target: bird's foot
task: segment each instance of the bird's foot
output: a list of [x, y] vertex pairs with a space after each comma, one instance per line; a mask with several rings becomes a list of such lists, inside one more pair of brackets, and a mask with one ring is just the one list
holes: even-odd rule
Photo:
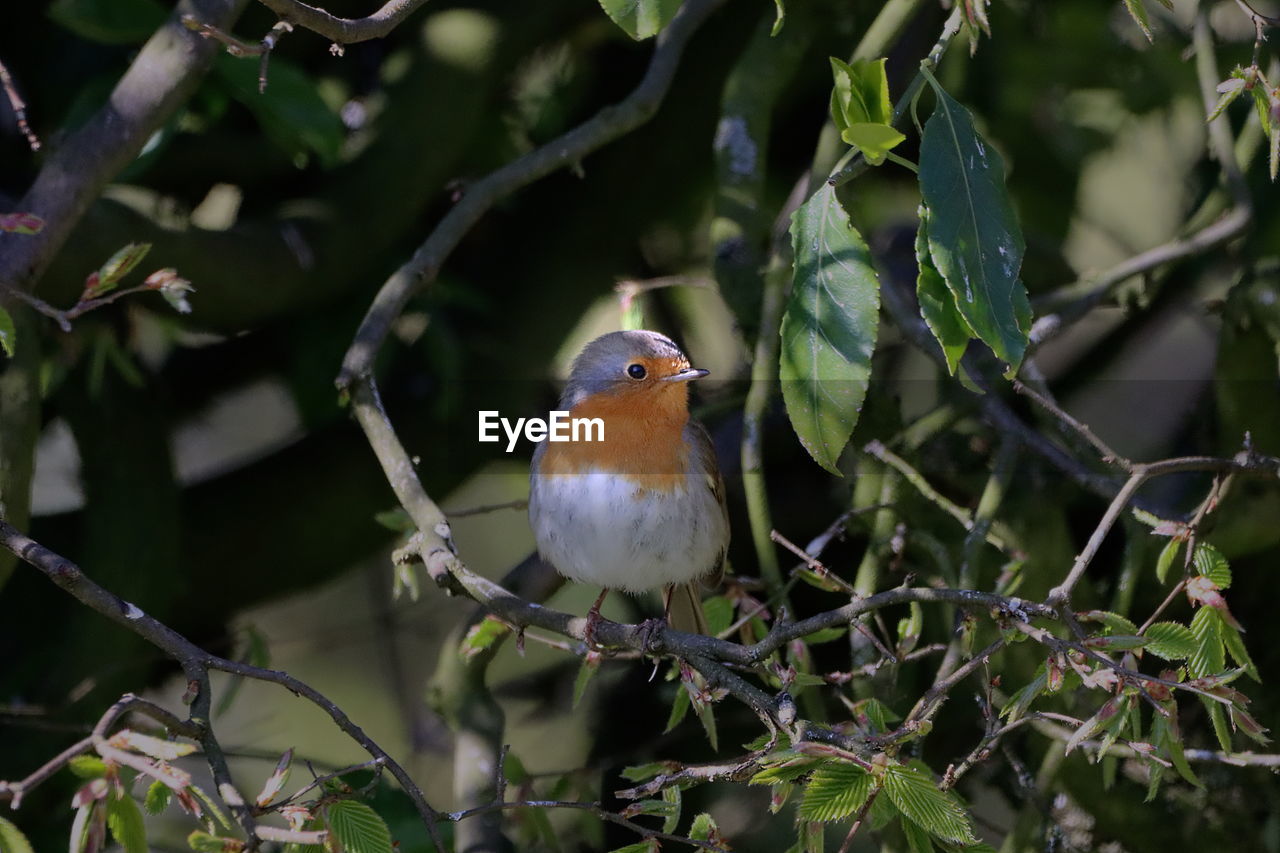
[[661, 650], [655, 647], [655, 642], [659, 637], [661, 632], [670, 626], [668, 620], [665, 616], [655, 617], [644, 620], [639, 627], [639, 635], [641, 642], [642, 653], [647, 654], [654, 653]]
[[600, 613], [600, 609], [608, 593], [606, 588], [597, 599], [590, 609], [587, 615], [583, 638], [589, 650], [602, 650], [603, 648], [596, 639], [596, 633], [599, 626], [604, 620]]

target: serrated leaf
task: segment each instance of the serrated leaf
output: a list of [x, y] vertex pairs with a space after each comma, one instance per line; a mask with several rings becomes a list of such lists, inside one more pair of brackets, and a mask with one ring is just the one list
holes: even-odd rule
[[922, 827], [909, 819], [903, 819], [900, 824], [907, 842], [909, 853], [933, 853], [935, 849], [929, 833]]
[[1035, 699], [1045, 691], [1048, 686], [1048, 671], [1046, 665], [1041, 665], [1030, 682], [1012, 695], [1001, 710], [999, 716], [1007, 719], [1011, 722], [1021, 718]]
[[920, 152], [920, 186], [924, 204], [929, 208], [928, 237], [930, 256], [956, 300], [956, 307], [974, 333], [1008, 364], [1010, 374], [1016, 370], [1025, 352], [1030, 325], [1031, 311], [1025, 288], [1018, 277], [1026, 245], [1005, 186], [1004, 167], [999, 154], [976, 132], [971, 115], [928, 74], [939, 103], [925, 125]]
[[1158, 558], [1156, 566], [1156, 576], [1159, 583], [1165, 583], [1168, 572], [1179, 552], [1182, 544], [1177, 538], [1171, 538], [1162, 550]]
[[682, 794], [679, 786], [671, 786], [662, 790], [663, 800], [672, 805], [672, 810], [663, 821], [662, 831], [669, 834], [675, 831], [680, 819], [682, 808]]
[[677, 812], [678, 806], [670, 801], [650, 798], [636, 801], [628, 804], [621, 813], [624, 817], [629, 818], [644, 815], [662, 816], [666, 817]]
[[972, 833], [967, 816], [955, 799], [938, 789], [932, 780], [925, 772], [914, 766], [892, 765], [887, 768], [883, 781], [883, 792], [902, 814], [919, 825], [931, 834], [945, 840], [963, 843], [975, 843], [976, 839]]
[[1232, 582], [1232, 575], [1228, 561], [1222, 553], [1212, 545], [1205, 543], [1199, 543], [1196, 548], [1193, 557], [1193, 564], [1198, 574], [1209, 579], [1221, 590], [1229, 588]]
[[673, 19], [681, 4], [681, 0], [600, 0], [601, 6], [611, 19], [632, 38], [638, 41], [657, 35]]
[[161, 781], [155, 780], [148, 786], [144, 801], [144, 807], [147, 813], [153, 815], [159, 815], [166, 809], [170, 801], [172, 792], [170, 788]]
[[928, 208], [922, 204], [918, 208], [919, 220], [915, 248], [918, 266], [917, 295], [922, 317], [942, 349], [950, 375], [954, 375], [969, 341], [976, 336], [958, 309], [955, 297], [934, 264], [929, 251], [927, 226], [929, 214]]
[[1191, 622], [1190, 629], [1195, 638], [1196, 646], [1187, 663], [1189, 673], [1193, 679], [1220, 673], [1225, 669], [1225, 654], [1222, 636], [1223, 621], [1220, 613], [1214, 608], [1205, 606], [1198, 609]]
[[652, 762], [647, 764], [625, 767], [620, 774], [623, 778], [633, 782], [639, 782], [647, 780], [668, 771], [673, 768], [666, 762]]
[[811, 457], [830, 472], [838, 474], [837, 461], [857, 421], [867, 389], [878, 324], [879, 286], [868, 248], [837, 199], [835, 188], [825, 183], [793, 216], [791, 228], [794, 250], [793, 288], [781, 326], [780, 378], [785, 406], [792, 426]]
[[713, 835], [718, 837], [719, 833], [717, 825], [709, 813], [704, 812], [696, 815], [691, 825], [689, 832], [689, 837], [694, 840], [707, 841], [712, 840]]
[[0, 850], [4, 853], [35, 853], [29, 841], [16, 825], [0, 815]]
[[0, 348], [8, 358], [14, 357], [16, 342], [16, 327], [10, 314], [4, 307], [0, 305]]
[[1153, 42], [1153, 36], [1151, 31], [1149, 18], [1144, 5], [1143, 0], [1124, 0], [1125, 6], [1130, 15], [1137, 24], [1149, 42]]
[[345, 853], [393, 853], [389, 829], [381, 817], [369, 806], [353, 800], [343, 800], [329, 805], [325, 810], [326, 824]]
[[125, 793], [107, 799], [107, 824], [112, 836], [125, 853], [149, 853], [143, 816], [136, 802]]
[[1237, 665], [1241, 666], [1253, 680], [1261, 683], [1260, 675], [1245, 646], [1239, 629], [1230, 624], [1226, 620], [1222, 620], [1221, 633], [1225, 648]]
[[1196, 637], [1190, 629], [1180, 623], [1172, 622], [1157, 622], [1148, 627], [1145, 634], [1148, 640], [1145, 650], [1166, 660], [1181, 660], [1190, 657], [1195, 651], [1197, 644]]
[[1116, 696], [1103, 704], [1098, 711], [1075, 730], [1067, 741], [1064, 748], [1065, 753], [1069, 754], [1087, 740], [1096, 735], [1115, 729], [1123, 719], [1123, 715], [1119, 713], [1119, 700]]
[[1221, 704], [1203, 696], [1199, 697], [1207, 709], [1215, 735], [1222, 750], [1228, 754], [1232, 752], [1231, 731]]
[[872, 789], [873, 779], [869, 773], [856, 765], [844, 762], [830, 761], [819, 766], [806, 786], [799, 806], [798, 815], [801, 820], [830, 822], [840, 820], [854, 813], [864, 805]]
[[1220, 94], [1219, 99], [1205, 121], [1211, 122], [1220, 116], [1225, 110], [1245, 89], [1245, 82], [1242, 78], [1229, 78], [1218, 85], [1217, 90]]

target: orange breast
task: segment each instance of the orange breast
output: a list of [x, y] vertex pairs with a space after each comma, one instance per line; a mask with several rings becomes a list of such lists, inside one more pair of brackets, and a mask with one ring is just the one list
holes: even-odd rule
[[570, 412], [571, 418], [600, 418], [603, 422], [604, 441], [549, 442], [540, 464], [540, 473], [547, 475], [577, 474], [593, 469], [616, 472], [651, 490], [672, 491], [684, 487], [690, 453], [682, 438], [688, 419], [687, 386], [680, 382], [642, 386], [610, 394], [596, 394], [573, 407]]

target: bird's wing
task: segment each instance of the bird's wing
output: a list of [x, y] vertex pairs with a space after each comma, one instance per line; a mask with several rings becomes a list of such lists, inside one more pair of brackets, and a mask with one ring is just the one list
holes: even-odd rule
[[[725, 485], [720, 473], [712, 440], [706, 429], [697, 421], [689, 420], [685, 432], [691, 448], [691, 463], [704, 473], [705, 486], [710, 490], [715, 499], [725, 523], [725, 530], [728, 531], [728, 512]], [[723, 578], [725, 553], [728, 543], [727, 533], [722, 550], [714, 568], [706, 575], [701, 578], [701, 583], [708, 587], [718, 586]]]

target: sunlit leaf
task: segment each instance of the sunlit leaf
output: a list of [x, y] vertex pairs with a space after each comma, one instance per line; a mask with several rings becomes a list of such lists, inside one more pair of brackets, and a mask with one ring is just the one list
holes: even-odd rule
[[1225, 590], [1231, 586], [1232, 576], [1229, 564], [1224, 555], [1215, 547], [1206, 543], [1199, 543], [1196, 547], [1193, 557], [1193, 564], [1199, 575], [1209, 578], [1219, 590]]
[[149, 785], [145, 796], [144, 807], [147, 813], [153, 815], [159, 815], [166, 809], [170, 801], [172, 793], [171, 789], [161, 781], [156, 780]]
[[373, 809], [363, 803], [352, 800], [344, 800], [330, 804], [325, 810], [327, 826], [345, 853], [393, 853], [390, 832], [385, 822]]
[[34, 853], [34, 850], [25, 836], [16, 825], [0, 815], [0, 851], [7, 853]]
[[867, 246], [851, 224], [832, 187], [825, 184], [794, 214], [791, 228], [794, 250], [794, 274], [792, 291], [781, 326], [780, 380], [787, 413], [799, 438], [812, 457], [827, 470], [839, 474], [836, 463], [856, 423], [867, 389], [878, 324], [879, 286]]
[[1148, 640], [1145, 650], [1167, 660], [1180, 660], [1188, 658], [1195, 652], [1197, 645], [1196, 637], [1189, 628], [1179, 623], [1166, 621], [1155, 623], [1148, 627], [1145, 634]]
[[135, 801], [127, 793], [107, 799], [107, 823], [112, 836], [125, 853], [148, 853], [149, 848], [147, 842], [145, 826], [142, 812]]
[[1158, 582], [1162, 584], [1165, 582], [1168, 572], [1179, 552], [1182, 544], [1180, 540], [1172, 537], [1162, 550], [1158, 558], [1156, 566], [1156, 575]]
[[967, 815], [954, 798], [938, 788], [924, 770], [916, 766], [892, 765], [887, 768], [883, 781], [883, 793], [903, 814], [933, 835], [945, 840], [963, 843], [975, 843]]
[[601, 6], [611, 19], [633, 39], [642, 40], [655, 36], [673, 19], [681, 4], [681, 0], [600, 0]]
[[804, 795], [799, 806], [798, 815], [803, 820], [826, 822], [840, 820], [854, 813], [864, 805], [871, 791], [873, 779], [867, 771], [856, 765], [844, 762], [829, 761], [818, 768], [805, 788]]
[[1220, 673], [1225, 669], [1225, 653], [1222, 635], [1223, 621], [1219, 612], [1214, 608], [1205, 606], [1198, 609], [1191, 622], [1190, 629], [1195, 638], [1196, 646], [1187, 663], [1189, 673], [1194, 678]]

